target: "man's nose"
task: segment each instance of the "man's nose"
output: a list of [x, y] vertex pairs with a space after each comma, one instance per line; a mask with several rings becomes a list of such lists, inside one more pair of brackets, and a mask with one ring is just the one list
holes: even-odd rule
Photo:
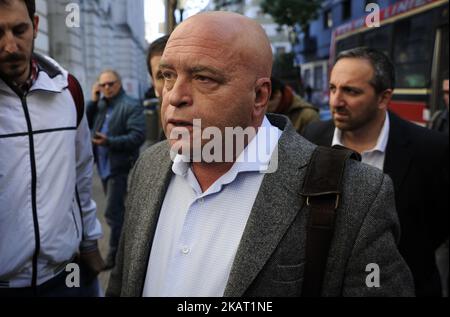
[[9, 54], [17, 53], [18, 51], [18, 45], [15, 37], [9, 32], [7, 32], [4, 37], [5, 44], [4, 47], [4, 51]]
[[333, 92], [330, 92], [330, 106], [333, 106], [331, 107], [336, 108], [344, 106], [345, 102], [342, 94], [339, 90], [337, 90]]
[[188, 80], [180, 79], [182, 78], [178, 77], [174, 85], [170, 91], [169, 92], [169, 104], [175, 107], [180, 107], [192, 105], [192, 95], [191, 86]]

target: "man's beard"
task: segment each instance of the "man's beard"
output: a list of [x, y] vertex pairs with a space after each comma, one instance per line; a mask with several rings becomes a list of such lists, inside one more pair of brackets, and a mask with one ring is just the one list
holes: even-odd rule
[[[32, 43], [31, 51], [28, 56], [22, 53], [15, 53], [7, 55], [5, 58], [0, 60], [0, 65], [5, 65], [2, 70], [0, 67], [0, 77], [5, 80], [9, 82], [16, 82], [22, 76], [24, 71], [27, 71], [27, 67], [26, 63], [31, 64], [31, 57], [34, 51], [34, 39]], [[7, 69], [6, 67], [7, 62], [12, 64], [17, 63], [13, 67], [11, 64]], [[31, 68], [28, 68], [29, 73], [31, 70]], [[28, 78], [30, 74], [27, 74], [27, 78]], [[21, 69], [24, 67], [25, 65], [25, 69]]]
[[376, 107], [369, 107], [364, 113], [360, 115], [355, 117], [355, 116], [348, 112], [343, 112], [349, 116], [348, 120], [344, 123], [336, 121], [333, 117], [336, 128], [337, 127], [344, 132], [352, 132], [357, 131], [364, 128], [367, 124], [374, 120], [377, 116], [378, 111]]

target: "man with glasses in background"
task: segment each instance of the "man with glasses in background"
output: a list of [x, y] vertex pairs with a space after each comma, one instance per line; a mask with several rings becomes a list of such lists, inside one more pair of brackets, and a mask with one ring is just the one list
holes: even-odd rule
[[93, 87], [91, 100], [87, 106], [87, 114], [93, 137], [92, 141], [94, 148], [95, 159], [106, 197], [106, 203], [105, 218], [111, 230], [108, 255], [106, 261], [106, 269], [111, 269], [115, 263], [115, 256], [120, 236], [125, 208], [124, 204], [127, 186], [128, 173], [139, 155], [139, 147], [143, 144], [145, 137], [145, 121], [142, 107], [138, 101], [126, 95], [123, 89], [120, 75], [115, 70], [104, 70]]

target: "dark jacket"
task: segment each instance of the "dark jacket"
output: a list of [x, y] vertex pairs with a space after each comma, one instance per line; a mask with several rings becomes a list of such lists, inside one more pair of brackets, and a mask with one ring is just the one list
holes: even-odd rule
[[[115, 175], [121, 173], [128, 173], [139, 155], [139, 149], [145, 139], [145, 123], [144, 110], [139, 101], [127, 96], [123, 90], [115, 98], [110, 101], [113, 108], [108, 129], [108, 152], [110, 160], [111, 175]], [[86, 109], [89, 125], [91, 128], [93, 135], [101, 129], [107, 112], [107, 101], [103, 98], [98, 102], [89, 102]], [[94, 154], [97, 159], [96, 147], [94, 145]]]
[[[228, 297], [245, 296], [301, 296], [305, 262], [306, 227], [309, 211], [304, 198], [299, 193], [315, 146], [297, 134], [287, 117], [276, 115], [267, 115], [272, 124], [283, 130], [278, 146], [278, 167], [276, 172], [265, 174], [235, 256], [224, 294]], [[394, 197], [391, 179], [376, 169], [355, 161], [349, 161], [343, 176], [343, 196], [337, 214], [334, 237], [331, 246], [325, 273], [322, 292], [322, 296], [413, 296], [412, 277], [396, 246], [399, 226], [394, 204]], [[131, 174], [130, 189], [127, 199], [127, 210], [115, 267], [112, 271], [106, 296], [141, 296], [148, 266], [148, 261], [161, 207], [173, 173], [168, 144], [166, 140], [150, 148], [142, 154]], [[365, 270], [368, 263], [378, 263], [382, 277], [380, 287], [367, 287], [366, 280], [368, 274]]]
[[446, 110], [441, 110], [436, 112], [430, 121], [429, 127], [433, 130], [440, 132], [442, 132], [448, 134], [449, 132], [449, 109], [444, 109]]
[[300, 97], [301, 96], [294, 95], [292, 106], [286, 111], [285, 115], [287, 115], [290, 119], [298, 133], [301, 133], [305, 126], [310, 123], [316, 121], [320, 119], [319, 113], [319, 109], [310, 104]]
[[[390, 124], [390, 129], [383, 171], [390, 176], [394, 183], [396, 206], [400, 221], [402, 231], [399, 249], [410, 267], [414, 277], [416, 286], [416, 296], [441, 296], [439, 276], [435, 261], [435, 251], [449, 234], [448, 225], [449, 221], [448, 202], [449, 178], [449, 142], [447, 137], [404, 120], [389, 112]], [[319, 145], [331, 146], [335, 126], [331, 121], [313, 123], [305, 128], [302, 136]]]
[[279, 114], [287, 116], [290, 120], [297, 132], [301, 134], [304, 127], [308, 124], [314, 121], [318, 121], [320, 118], [319, 113], [319, 109], [309, 103], [301, 97], [295, 94], [290, 86], [286, 86], [281, 90], [282, 96], [278, 106], [273, 112]]

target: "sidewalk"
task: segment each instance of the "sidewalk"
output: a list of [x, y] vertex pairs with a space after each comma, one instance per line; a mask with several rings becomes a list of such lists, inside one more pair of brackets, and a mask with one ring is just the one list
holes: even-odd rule
[[[106, 222], [104, 215], [106, 201], [105, 200], [105, 195], [104, 195], [101, 181], [97, 174], [96, 168], [94, 168], [93, 185], [93, 198], [97, 205], [97, 216], [101, 223], [104, 235], [102, 239], [99, 242], [99, 246], [100, 252], [103, 258], [106, 259], [108, 248], [110, 229]], [[109, 279], [110, 271], [104, 271], [99, 276], [100, 283], [104, 292], [105, 292], [108, 284]]]

